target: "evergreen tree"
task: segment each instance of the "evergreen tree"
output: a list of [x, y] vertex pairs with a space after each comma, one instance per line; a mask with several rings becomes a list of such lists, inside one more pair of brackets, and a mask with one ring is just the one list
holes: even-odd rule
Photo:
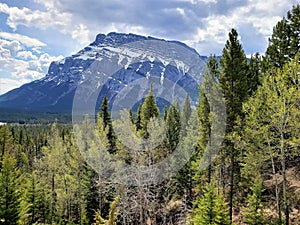
[[[97, 215], [95, 215], [95, 212], [97, 212], [99, 208], [100, 202], [98, 191], [98, 187], [97, 183], [98, 177], [99, 175], [92, 169], [88, 167], [86, 168], [87, 178], [86, 176], [87, 181], [86, 182], [87, 190], [85, 198], [86, 198], [86, 216], [89, 223], [91, 225]], [[99, 216], [101, 215], [99, 212]]]
[[217, 194], [217, 188], [213, 185], [215, 184], [210, 183], [205, 186], [203, 196], [199, 197], [197, 201], [196, 202], [196, 207], [194, 210], [194, 224], [201, 225], [227, 225], [231, 224], [229, 218], [227, 211], [227, 205], [224, 200], [223, 196]]
[[[197, 149], [197, 155], [194, 163], [193, 164], [194, 176], [193, 178], [199, 187], [203, 185], [207, 182], [210, 183], [212, 175], [212, 163], [210, 151], [211, 143], [210, 143], [212, 123], [212, 114], [210, 105], [208, 101], [208, 95], [211, 100], [214, 96], [214, 91], [212, 86], [212, 82], [215, 82], [219, 75], [218, 63], [215, 56], [210, 56], [210, 57], [207, 63], [207, 69], [204, 74], [204, 81], [200, 88], [199, 102], [197, 108], [197, 112], [199, 124], [199, 133]], [[199, 166], [202, 162], [205, 151], [209, 151], [208, 158], [204, 160], [208, 160], [208, 167], [206, 171], [199, 170]]]
[[247, 84], [248, 90], [248, 95], [250, 96], [256, 92], [257, 88], [259, 84], [260, 86], [262, 77], [261, 70], [261, 58], [257, 52], [256, 54], [252, 55], [251, 56], [251, 57], [248, 64], [248, 75], [247, 73], [248, 81], [248, 86]]
[[49, 197], [47, 194], [47, 190], [45, 190], [45, 184], [43, 179], [38, 179], [37, 175], [35, 170], [33, 173], [29, 175], [28, 179], [26, 179], [25, 188], [26, 188], [23, 194], [22, 200], [21, 203], [21, 216], [20, 220], [25, 223], [28, 224], [33, 224], [38, 222], [41, 223], [47, 223], [50, 221], [49, 220], [48, 216], [50, 211], [49, 204], [50, 206]]
[[184, 103], [181, 115], [182, 120], [181, 125], [182, 123], [181, 127], [183, 135], [185, 135], [185, 131], [186, 127], [188, 124], [189, 119], [192, 113], [192, 109], [191, 108], [189, 96], [187, 95]]
[[136, 131], [138, 131], [142, 129], [141, 119], [142, 121], [141, 116], [142, 104], [140, 104], [137, 111], [136, 121], [135, 123], [136, 127]]
[[159, 116], [159, 110], [156, 104], [155, 99], [153, 92], [153, 87], [151, 83], [150, 88], [150, 89], [146, 97], [144, 102], [141, 107], [141, 122], [142, 132], [146, 137], [147, 135], [147, 126], [150, 119], [155, 117], [158, 118]]
[[256, 178], [251, 188], [252, 194], [248, 194], [247, 204], [247, 208], [246, 206], [245, 211], [243, 214], [245, 223], [249, 225], [264, 225], [267, 223], [266, 220], [266, 215], [263, 210], [264, 210], [261, 199], [262, 197], [262, 181], [260, 178]]
[[129, 119], [131, 124], [134, 124], [134, 118], [133, 113], [131, 108], [129, 111]]
[[102, 119], [103, 123], [103, 130], [108, 129], [107, 136], [108, 141], [109, 143], [108, 150], [111, 154], [115, 154], [116, 152], [116, 139], [112, 124], [111, 117], [109, 110], [108, 103], [108, 98], [105, 96], [103, 99], [101, 107], [100, 106], [101, 111], [99, 114], [99, 115], [98, 119]]
[[5, 125], [0, 127], [0, 172], [2, 168], [2, 163], [4, 156], [5, 153], [13, 153], [14, 148], [13, 143], [13, 139], [12, 134], [7, 125]]
[[16, 164], [16, 160], [11, 156], [7, 152], [3, 157], [2, 165], [2, 169], [0, 173], [0, 218], [1, 224], [7, 225], [16, 224], [19, 218], [20, 208], [20, 193], [18, 188], [20, 184], [18, 184], [19, 180], [19, 169], [15, 168]]
[[269, 45], [266, 51], [265, 58], [265, 62], [266, 60], [269, 65], [268, 69], [270, 66], [281, 67], [286, 63], [293, 59], [300, 50], [300, 5], [296, 5], [298, 6], [293, 6], [292, 10], [287, 12], [287, 17], [285, 17], [280, 21], [276, 25], [273, 29], [273, 33], [269, 41]]
[[174, 105], [171, 105], [169, 109], [169, 110], [166, 122], [166, 128], [167, 128], [166, 132], [167, 142], [167, 146], [169, 150], [170, 153], [174, 151], [178, 143], [180, 138], [181, 126], [180, 112], [178, 111]]
[[271, 70], [266, 76], [263, 81], [262, 86], [258, 88], [257, 93], [244, 104], [244, 110], [246, 114], [245, 119], [245, 126], [242, 139], [244, 140], [243, 147], [246, 153], [245, 162], [243, 166], [248, 168], [249, 173], [257, 171], [263, 172], [264, 165], [269, 161], [273, 166], [273, 174], [276, 186], [276, 196], [277, 208], [279, 220], [281, 220], [281, 205], [279, 197], [278, 186], [276, 179], [275, 162], [276, 159], [281, 166], [282, 184], [282, 200], [285, 213], [285, 224], [289, 224], [289, 205], [287, 185], [286, 166], [286, 161], [292, 154], [299, 154], [299, 128], [300, 107], [299, 74], [300, 69], [299, 62], [299, 54], [297, 54], [294, 60], [284, 66], [283, 69], [278, 69], [275, 74]]
[[163, 114], [163, 120], [166, 122], [168, 114], [168, 108], [165, 104]]
[[239, 174], [239, 164], [237, 161], [238, 151], [234, 148], [234, 144], [230, 140], [229, 136], [233, 129], [235, 125], [237, 117], [242, 116], [242, 103], [246, 100], [249, 88], [248, 87], [249, 82], [247, 79], [247, 68], [246, 57], [241, 45], [238, 40], [238, 32], [233, 28], [229, 34], [229, 40], [227, 40], [225, 47], [223, 50], [221, 61], [220, 61], [222, 69], [219, 79], [225, 100], [227, 118], [226, 129], [227, 139], [225, 136], [224, 144], [224, 148], [226, 153], [229, 158], [230, 162], [230, 181], [229, 200], [230, 218], [232, 221], [233, 205], [233, 201], [235, 189], [235, 184], [238, 180], [235, 181], [235, 177], [238, 178]]

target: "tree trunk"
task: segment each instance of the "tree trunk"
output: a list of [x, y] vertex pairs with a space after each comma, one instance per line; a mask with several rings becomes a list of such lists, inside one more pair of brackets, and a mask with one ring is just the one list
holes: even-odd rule
[[282, 184], [283, 190], [283, 200], [285, 216], [285, 225], [289, 225], [289, 208], [287, 200], [287, 192], [286, 188], [287, 184], [286, 174], [286, 170], [284, 146], [284, 141], [283, 143], [284, 137], [282, 131], [281, 133], [281, 160], [282, 172], [283, 180]]
[[272, 169], [274, 181], [275, 183], [275, 191], [276, 201], [276, 205], [278, 216], [279, 221], [280, 225], [282, 223], [281, 212], [280, 202], [279, 198], [278, 183], [276, 172], [273, 156], [271, 156]]
[[[232, 151], [231, 155], [230, 170], [231, 168], [230, 175], [230, 184], [229, 201], [229, 212], [230, 220], [232, 223], [233, 211], [233, 200], [234, 184], [234, 165], [235, 159], [234, 154]], [[231, 150], [233, 151], [233, 149]]]

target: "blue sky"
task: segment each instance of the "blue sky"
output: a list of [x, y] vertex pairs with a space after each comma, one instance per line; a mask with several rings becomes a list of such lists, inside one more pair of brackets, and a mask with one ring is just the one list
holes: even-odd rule
[[247, 55], [257, 52], [264, 53], [268, 43], [268, 38], [271, 34], [273, 27], [299, 0], [126, 0], [1, 0], [0, 5], [0, 95], [23, 84], [45, 76], [50, 63], [76, 52], [93, 41], [98, 33], [106, 34], [113, 31], [127, 33], [132, 33], [174, 40], [182, 41], [194, 48], [202, 55], [216, 54], [220, 56], [231, 27], [238, 30], [244, 50]]

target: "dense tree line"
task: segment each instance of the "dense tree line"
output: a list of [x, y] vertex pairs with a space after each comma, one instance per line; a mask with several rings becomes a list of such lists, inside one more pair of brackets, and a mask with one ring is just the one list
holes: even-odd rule
[[[176, 100], [161, 113], [156, 103], [153, 87], [149, 84], [149, 91], [135, 113], [130, 109], [122, 111], [119, 119], [112, 121], [108, 106], [108, 98], [104, 98], [94, 127], [88, 115], [77, 128], [79, 135], [75, 137], [69, 126], [55, 123], [51, 125], [4, 125], [0, 127], [0, 224], [154, 224], [176, 224], [213, 225], [242, 224], [257, 225], [270, 224], [287, 225], [300, 223], [299, 211], [300, 197], [297, 182], [299, 178], [300, 146], [300, 49], [300, 6], [296, 5], [275, 27], [266, 54], [262, 57], [256, 54], [247, 60], [236, 30], [231, 29], [220, 60], [215, 56], [211, 56], [208, 60], [203, 82], [199, 87], [199, 100], [197, 108], [193, 114], [188, 95], [182, 108]], [[147, 178], [139, 169], [129, 178], [134, 182], [131, 186], [107, 179], [106, 175], [111, 173], [117, 176], [122, 173], [120, 165], [111, 160], [111, 156], [127, 164], [139, 168], [150, 167], [175, 152], [178, 147], [181, 151], [180, 158], [188, 157], [187, 163], [174, 175], [164, 180], [158, 180], [159, 171], [155, 171]], [[213, 142], [217, 123], [220, 117], [224, 118], [225, 125], [224, 138], [217, 156], [213, 156], [215, 146]], [[220, 115], [222, 109], [217, 106], [223, 104], [227, 107], [224, 115]], [[195, 144], [195, 150], [189, 158], [191, 149]], [[201, 167], [204, 158], [208, 166]], [[90, 165], [86, 160], [99, 163]], [[175, 166], [176, 162], [170, 161], [170, 165]], [[222, 97], [218, 98], [218, 92]]]

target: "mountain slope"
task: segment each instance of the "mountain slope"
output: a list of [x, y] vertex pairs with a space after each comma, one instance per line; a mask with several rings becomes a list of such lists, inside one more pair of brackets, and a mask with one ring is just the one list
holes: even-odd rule
[[[201, 74], [204, 70], [207, 57], [202, 57], [197, 54], [195, 50], [180, 42], [174, 41], [168, 41], [151, 37], [147, 37], [131, 34], [110, 33], [107, 35], [99, 34], [94, 42], [77, 53], [60, 61], [52, 62], [49, 68], [48, 72], [44, 78], [31, 82], [0, 96], [0, 108], [7, 108], [21, 110], [46, 111], [53, 112], [71, 112], [75, 92], [77, 87], [82, 83], [89, 84], [89, 91], [94, 92], [100, 87], [96, 108], [98, 108], [101, 101], [104, 95], [108, 96], [111, 104], [122, 90], [131, 83], [142, 78], [157, 78], [163, 81], [164, 79], [176, 84], [183, 88], [195, 99], [197, 95], [197, 82], [186, 72], [175, 65], [180, 63], [177, 58], [174, 64], [169, 64], [161, 59], [153, 59], [148, 56], [147, 60], [139, 61], [137, 55], [142, 53], [141, 49], [133, 51], [131, 47], [126, 45], [133, 43], [156, 43], [145, 47], [147, 51], [152, 49], [163, 49], [170, 50], [170, 45], [183, 51], [187, 51], [198, 56], [203, 63], [198, 67]], [[112, 63], [121, 65], [118, 70], [113, 72], [107, 79], [103, 79], [102, 68]], [[89, 72], [89, 69], [99, 62], [97, 71]], [[176, 57], [180, 57], [180, 53], [176, 53]]]

